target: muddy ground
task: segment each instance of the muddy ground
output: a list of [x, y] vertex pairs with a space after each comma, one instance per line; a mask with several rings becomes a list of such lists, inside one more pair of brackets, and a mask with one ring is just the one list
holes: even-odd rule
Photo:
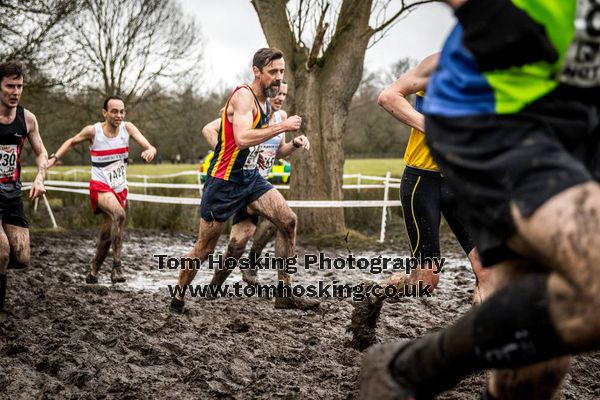
[[[99, 285], [86, 285], [83, 280], [94, 250], [94, 232], [90, 230], [32, 234], [32, 262], [29, 270], [9, 272], [8, 314], [0, 320], [0, 398], [21, 399], [141, 399], [145, 398], [272, 399], [351, 399], [357, 395], [356, 381], [361, 354], [345, 345], [349, 338], [345, 331], [352, 309], [352, 300], [323, 299], [318, 312], [274, 310], [272, 299], [260, 298], [197, 300], [188, 301], [189, 312], [182, 316], [173, 316], [166, 311], [169, 299], [166, 284], [175, 282], [177, 271], [158, 271], [155, 253], [183, 256], [191, 247], [195, 237], [190, 235], [128, 231], [124, 247], [124, 265], [129, 282], [118, 286], [110, 286], [107, 261]], [[454, 241], [445, 238], [443, 248], [449, 259], [437, 292], [429, 299], [407, 299], [402, 303], [386, 304], [377, 334], [384, 341], [419, 336], [454, 319], [469, 308], [474, 278]], [[577, 357], [562, 393], [565, 399], [600, 399], [600, 359], [597, 354]], [[368, 279], [380, 280], [387, 275], [372, 275], [359, 271], [322, 271], [311, 269], [294, 275], [296, 282], [306, 284], [322, 280], [355, 283]], [[457, 389], [440, 396], [444, 399], [476, 399], [483, 386], [483, 374], [465, 379]], [[406, 243], [396, 243], [382, 254], [406, 256]], [[211, 274], [205, 270], [199, 273], [195, 283], [208, 283]], [[261, 272], [262, 282], [274, 281], [275, 273]], [[313, 247], [299, 246], [299, 253], [318, 251]], [[372, 256], [381, 252], [355, 251], [357, 255]], [[229, 283], [240, 281], [237, 270], [229, 279]], [[329, 250], [329, 254], [346, 255], [345, 251]], [[220, 252], [226, 242], [219, 242]]]

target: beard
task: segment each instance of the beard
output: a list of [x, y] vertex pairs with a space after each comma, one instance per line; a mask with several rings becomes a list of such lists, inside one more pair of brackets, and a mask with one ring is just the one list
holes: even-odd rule
[[263, 95], [267, 98], [271, 98], [277, 96], [281, 82], [279, 81], [275, 81], [271, 86], [263, 87]]

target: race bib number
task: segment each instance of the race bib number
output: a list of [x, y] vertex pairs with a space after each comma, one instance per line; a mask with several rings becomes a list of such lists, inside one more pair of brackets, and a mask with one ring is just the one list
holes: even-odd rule
[[106, 181], [111, 188], [112, 189], [120, 188], [126, 184], [126, 165], [123, 161], [113, 163], [101, 169], [106, 179]]
[[256, 145], [258, 146], [253, 146], [249, 148], [250, 152], [247, 158], [243, 168], [247, 170], [251, 170], [256, 169], [259, 155], [260, 155], [261, 145]]
[[260, 168], [260, 171], [263, 176], [266, 176], [271, 168], [274, 164], [276, 157], [276, 149], [266, 148], [262, 150], [262, 155], [264, 162], [264, 168]]
[[584, 88], [596, 87], [600, 86], [600, 0], [577, 0], [577, 8], [575, 22], [575, 33], [572, 41], [567, 51], [563, 69], [559, 80], [563, 83]]
[[0, 145], [0, 178], [5, 178], [14, 176], [17, 165], [17, 145]]

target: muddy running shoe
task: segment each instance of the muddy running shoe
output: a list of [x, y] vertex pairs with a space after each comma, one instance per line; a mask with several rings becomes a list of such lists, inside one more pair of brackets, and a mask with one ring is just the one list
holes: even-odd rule
[[184, 306], [185, 302], [174, 297], [171, 301], [169, 309], [170, 312], [174, 314], [183, 314], [184, 312]]
[[392, 364], [400, 350], [410, 341], [406, 340], [400, 342], [373, 346], [367, 352], [363, 358], [361, 370], [359, 377], [360, 390], [358, 399], [363, 400], [422, 400], [429, 399], [432, 397], [421, 397], [417, 398], [414, 390], [400, 377], [392, 377]]
[[100, 268], [100, 265], [96, 264], [95, 257], [90, 263], [90, 271], [86, 277], [84, 281], [88, 284], [97, 284], [98, 280], [97, 276], [99, 272]]
[[315, 300], [311, 299], [305, 299], [294, 296], [288, 297], [275, 297], [275, 309], [296, 309], [304, 311], [319, 309], [319, 302]]
[[118, 283], [126, 282], [126, 278], [123, 274], [122, 268], [120, 262], [115, 262], [111, 271], [111, 281], [113, 284]]
[[351, 318], [350, 324], [346, 330], [352, 334], [351, 346], [355, 349], [361, 351], [377, 343], [376, 332], [377, 324], [383, 304], [383, 300], [373, 305], [366, 296], [362, 301], [355, 303]]

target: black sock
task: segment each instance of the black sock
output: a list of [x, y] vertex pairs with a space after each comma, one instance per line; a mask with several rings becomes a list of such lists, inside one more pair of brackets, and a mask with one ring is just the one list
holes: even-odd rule
[[6, 293], [7, 283], [7, 274], [5, 273], [0, 273], [0, 311], [3, 310], [4, 306]]
[[571, 353], [573, 349], [564, 343], [558, 335], [550, 317], [548, 307], [547, 275], [532, 274], [521, 279], [500, 290], [488, 300], [471, 310], [450, 327], [411, 342], [397, 356], [392, 367], [394, 375], [414, 386], [418, 394], [424, 396], [431, 396], [451, 387], [466, 375], [476, 371], [491, 368], [513, 368], [531, 364]]

